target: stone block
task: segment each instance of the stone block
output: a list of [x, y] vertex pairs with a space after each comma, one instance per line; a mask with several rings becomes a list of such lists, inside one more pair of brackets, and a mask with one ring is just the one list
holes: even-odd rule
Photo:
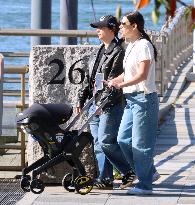
[[[86, 76], [86, 72], [88, 68], [88, 61], [89, 57], [93, 51], [97, 50], [97, 46], [83, 45], [75, 46], [66, 45], [68, 46], [37, 46], [33, 47], [31, 53], [30, 58], [29, 81], [29, 104], [38, 103], [64, 103], [68, 102], [72, 104], [74, 108], [76, 104], [78, 90], [82, 88], [82, 82]], [[94, 175], [95, 171], [94, 159], [92, 156], [94, 152], [91, 146], [84, 149], [81, 158], [84, 165], [86, 169], [88, 175]], [[29, 138], [28, 147], [27, 145], [28, 163], [30, 164], [34, 162], [41, 157], [43, 153], [38, 143], [34, 141]], [[58, 180], [56, 181], [52, 179], [51, 182], [60, 182], [65, 173], [70, 171], [70, 167], [65, 164], [61, 163], [55, 167], [56, 179]], [[74, 127], [73, 129], [79, 129], [86, 119], [85, 115]], [[76, 113], [74, 113], [71, 119], [75, 116]], [[49, 178], [44, 180], [48, 182]]]

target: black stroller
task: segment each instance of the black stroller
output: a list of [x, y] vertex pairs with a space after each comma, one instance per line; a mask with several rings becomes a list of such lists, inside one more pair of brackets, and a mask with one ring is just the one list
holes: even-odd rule
[[[93, 139], [90, 133], [82, 131], [87, 127], [88, 122], [92, 119], [95, 113], [90, 116], [87, 121], [80, 130], [76, 130], [70, 131], [70, 129], [80, 117], [88, 108], [92, 103], [99, 93], [97, 92], [95, 96], [89, 100], [87, 104], [83, 108], [80, 113], [76, 115], [69, 125], [68, 124], [64, 130], [58, 126], [68, 121], [73, 113], [73, 109], [71, 105], [67, 103], [65, 104], [38, 104], [36, 103], [16, 116], [17, 126], [21, 128], [25, 132], [31, 134], [33, 138], [35, 138], [43, 149], [44, 156], [40, 159], [35, 162], [22, 170], [21, 185], [22, 189], [27, 192], [31, 191], [36, 194], [42, 193], [44, 190], [44, 184], [37, 176], [48, 169], [64, 161], [66, 161], [70, 164], [73, 169], [73, 173], [67, 173], [62, 180], [62, 184], [66, 190], [70, 192], [75, 191], [83, 195], [88, 193], [92, 190], [93, 186], [93, 179], [86, 175], [84, 167], [79, 159], [80, 154], [87, 144], [93, 143]], [[109, 95], [101, 104], [96, 111], [98, 111], [103, 108], [103, 107], [108, 101]], [[32, 171], [32, 177], [26, 174]]]

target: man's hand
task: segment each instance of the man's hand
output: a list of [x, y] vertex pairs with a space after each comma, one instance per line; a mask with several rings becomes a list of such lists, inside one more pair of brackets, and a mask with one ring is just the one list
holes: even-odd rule
[[[102, 113], [102, 109], [98, 110], [100, 111], [96, 111], [96, 114], [97, 115], [101, 115]], [[98, 106], [96, 106], [96, 110], [98, 109]]]
[[80, 107], [76, 107], [76, 112], [77, 114], [81, 112], [81, 108]]

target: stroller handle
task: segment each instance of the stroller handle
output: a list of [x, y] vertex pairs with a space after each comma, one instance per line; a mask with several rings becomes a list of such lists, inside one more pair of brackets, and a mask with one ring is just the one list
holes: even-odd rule
[[[66, 129], [65, 127], [64, 132], [70, 131], [69, 130], [77, 121], [80, 117], [90, 106], [95, 100], [102, 92], [101, 91], [97, 91], [95, 95], [87, 102], [81, 110], [74, 118], [70, 123], [70, 124], [66, 126]], [[109, 100], [109, 96], [110, 97], [112, 96], [114, 92], [117, 92], [117, 89], [114, 87], [112, 87], [111, 90], [111, 92], [106, 95], [103, 101], [97, 109], [95, 113], [90, 115], [86, 123], [82, 126], [80, 130], [78, 130], [78, 135], [80, 135], [87, 126], [88, 124], [91, 120], [96, 114], [94, 114], [97, 112], [101, 110]]]

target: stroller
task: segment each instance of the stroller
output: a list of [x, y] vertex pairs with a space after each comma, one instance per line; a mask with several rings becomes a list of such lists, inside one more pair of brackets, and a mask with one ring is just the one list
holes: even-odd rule
[[[31, 135], [39, 144], [43, 150], [44, 156], [29, 166], [23, 169], [20, 184], [21, 188], [26, 192], [32, 191], [33, 193], [38, 194], [42, 193], [44, 190], [44, 184], [42, 180], [38, 179], [38, 175], [50, 168], [66, 160], [70, 166], [74, 169], [72, 173], [67, 173], [62, 180], [62, 184], [65, 189], [70, 192], [74, 192], [76, 189], [76, 192], [83, 195], [88, 193], [93, 189], [94, 180], [87, 176], [84, 167], [79, 159], [80, 155], [88, 143], [93, 144], [93, 138], [90, 133], [82, 131], [87, 127], [90, 120], [94, 117], [95, 113], [90, 116], [85, 124], [78, 130], [74, 130], [70, 131], [70, 128], [77, 122], [80, 117], [89, 107], [94, 101], [100, 92], [98, 91], [88, 102], [83, 108], [80, 113], [76, 115], [72, 121], [63, 129], [58, 125], [63, 124], [69, 120], [73, 112], [73, 108], [69, 103], [61, 104], [34, 104], [22, 112], [17, 114], [16, 118], [17, 126], [27, 133]], [[108, 101], [108, 99], [111, 94], [109, 94], [104, 100], [101, 104], [96, 111], [101, 110]], [[32, 171], [32, 178], [27, 174]]]

